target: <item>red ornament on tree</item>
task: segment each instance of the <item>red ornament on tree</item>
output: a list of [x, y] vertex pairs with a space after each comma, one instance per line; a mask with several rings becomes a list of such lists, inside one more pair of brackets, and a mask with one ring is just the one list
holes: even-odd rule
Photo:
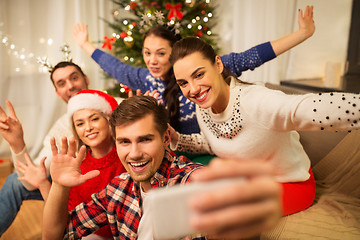
[[147, 8], [151, 8], [153, 7], [157, 9], [161, 8], [160, 7], [158, 3], [157, 2], [157, 1], [148, 2], [146, 1], [142, 1], [142, 5], [146, 6]]
[[120, 38], [123, 39], [123, 38], [127, 37], [127, 33], [123, 32], [120, 33]]
[[169, 10], [170, 10], [168, 15], [168, 19], [169, 21], [173, 18], [178, 18], [178, 20], [181, 20], [183, 16], [183, 13], [180, 11], [182, 7], [181, 4], [182, 3], [175, 4], [177, 5], [172, 5], [169, 3], [166, 4], [166, 9]]
[[138, 6], [136, 2], [131, 2], [130, 5], [130, 9], [133, 10]]
[[104, 40], [105, 40], [102, 46], [103, 49], [107, 47], [110, 51], [112, 48], [112, 43], [114, 43], [116, 39], [114, 38], [116, 37], [109, 38], [108, 36], [104, 36]]
[[198, 31], [196, 34], [197, 37], [201, 37], [203, 35], [202, 31]]

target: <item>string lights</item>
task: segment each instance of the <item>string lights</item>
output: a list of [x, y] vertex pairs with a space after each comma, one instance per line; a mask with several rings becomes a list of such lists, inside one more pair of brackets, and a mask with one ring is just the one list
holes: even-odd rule
[[[14, 61], [14, 65], [16, 66], [11, 69], [11, 70], [17, 72], [21, 72], [27, 67], [31, 65], [36, 63], [36, 58], [34, 53], [30, 51], [27, 51], [26, 49], [15, 44], [9, 35], [1, 31], [0, 32], [0, 36], [1, 44], [0, 42], [1, 47], [5, 49], [6, 53], [11, 57], [16, 59], [18, 61]], [[50, 46], [54, 43], [52, 38], [45, 39], [47, 38], [40, 38], [39, 40], [39, 44], [42, 45], [46, 45]], [[37, 69], [40, 72], [48, 72], [47, 68], [41, 67]]]

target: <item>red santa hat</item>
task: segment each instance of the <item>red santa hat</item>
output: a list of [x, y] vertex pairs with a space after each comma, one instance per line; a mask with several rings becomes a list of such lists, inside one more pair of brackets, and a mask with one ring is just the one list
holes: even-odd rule
[[106, 114], [110, 116], [114, 109], [118, 106], [118, 102], [110, 95], [104, 92], [97, 90], [86, 89], [78, 92], [75, 96], [71, 97], [68, 103], [67, 113], [70, 118], [77, 111], [83, 109], [93, 109]]

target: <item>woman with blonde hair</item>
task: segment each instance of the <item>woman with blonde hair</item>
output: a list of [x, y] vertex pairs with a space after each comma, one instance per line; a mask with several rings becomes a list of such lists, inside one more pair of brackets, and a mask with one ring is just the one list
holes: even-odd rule
[[[71, 188], [68, 205], [69, 211], [75, 208], [79, 203], [89, 201], [92, 194], [97, 192], [103, 188], [115, 177], [126, 171], [119, 159], [116, 149], [109, 122], [111, 114], [118, 104], [115, 98], [101, 91], [87, 89], [79, 92], [69, 100], [67, 112], [69, 119], [72, 123], [75, 139], [78, 143], [79, 147], [83, 145], [87, 147], [86, 155], [80, 167], [82, 174], [95, 170], [100, 170], [100, 175], [78, 186]], [[45, 201], [49, 193], [50, 183], [46, 177], [44, 159], [43, 159], [39, 168], [35, 167], [28, 157], [26, 165], [18, 161], [18, 170], [25, 175], [18, 180], [24, 180], [37, 187], [40, 191]], [[112, 239], [112, 236], [109, 225], [101, 228], [93, 234], [82, 239]]]

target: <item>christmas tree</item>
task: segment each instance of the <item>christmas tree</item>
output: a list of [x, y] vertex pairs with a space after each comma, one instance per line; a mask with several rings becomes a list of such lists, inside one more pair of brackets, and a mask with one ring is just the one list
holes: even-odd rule
[[[112, 0], [115, 4], [118, 7], [112, 11], [113, 17], [113, 22], [106, 21], [114, 31], [112, 36], [104, 36], [102, 48], [111, 50], [111, 53], [122, 61], [135, 67], [146, 67], [142, 57], [143, 34], [154, 25], [161, 24], [165, 24], [173, 27], [175, 32], [180, 34], [182, 37], [197, 36], [217, 49], [216, 42], [216, 36], [212, 33], [212, 29], [215, 23], [213, 13], [214, 7], [209, 0], [176, 0], [166, 1], [160, 0], [152, 1], [146, 0], [142, 1], [138, 0]], [[116, 96], [127, 97], [127, 92], [132, 90], [123, 85], [114, 83], [110, 88], [106, 90], [109, 94]]]

